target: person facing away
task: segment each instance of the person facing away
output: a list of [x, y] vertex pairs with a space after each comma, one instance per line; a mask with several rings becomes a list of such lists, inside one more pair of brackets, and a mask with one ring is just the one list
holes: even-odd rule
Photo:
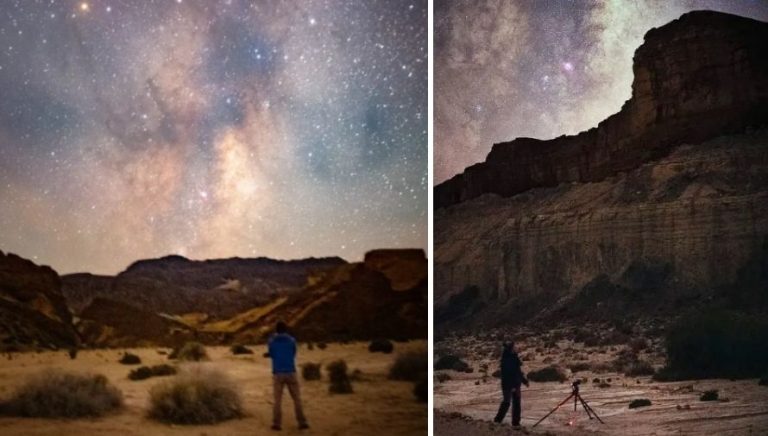
[[529, 387], [529, 383], [521, 369], [522, 363], [514, 347], [514, 342], [503, 343], [501, 362], [501, 385], [503, 398], [494, 421], [501, 424], [512, 402], [512, 422], [513, 426], [519, 426], [521, 418], [521, 383]]
[[294, 403], [295, 415], [301, 430], [309, 428], [302, 406], [295, 362], [297, 347], [295, 339], [287, 333], [287, 325], [281, 321], [276, 324], [276, 333], [268, 340], [268, 353], [272, 363], [274, 397], [272, 430], [281, 431], [282, 411], [282, 399], [283, 389], [286, 385]]

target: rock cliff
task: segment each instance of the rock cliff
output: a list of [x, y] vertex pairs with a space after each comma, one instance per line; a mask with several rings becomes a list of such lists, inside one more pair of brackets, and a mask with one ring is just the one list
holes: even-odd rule
[[660, 28], [650, 30], [634, 57], [632, 95], [619, 112], [606, 119], [595, 128], [574, 136], [565, 136], [545, 141], [528, 138], [519, 138], [507, 143], [495, 144], [484, 162], [471, 166], [462, 173], [435, 187], [434, 199], [436, 208], [446, 207], [488, 193], [509, 196], [537, 187], [555, 186], [561, 183], [598, 181], [663, 156], [682, 143], [694, 144], [724, 134], [743, 131], [746, 127], [764, 124], [768, 111], [768, 34], [768, 24], [742, 17], [710, 11], [696, 11], [685, 14], [678, 19]]
[[[621, 315], [642, 307], [649, 316], [667, 309], [679, 310], [694, 302], [717, 298], [719, 291], [744, 281], [745, 266], [764, 255], [768, 239], [768, 112], [768, 24], [716, 12], [692, 12], [658, 29], [650, 30], [635, 55], [632, 97], [619, 112], [585, 133], [544, 142], [526, 138], [494, 146], [486, 161], [435, 188], [435, 281], [436, 319], [442, 323], [496, 324], [544, 316], [549, 312], [566, 313], [569, 306], [581, 304], [592, 316], [607, 308]], [[623, 306], [610, 303], [623, 300]]]
[[72, 325], [72, 319], [61, 292], [61, 282], [57, 273], [49, 267], [41, 266], [13, 254], [5, 254], [0, 250], [0, 349], [18, 349], [30, 346], [53, 348], [77, 346], [78, 338]]

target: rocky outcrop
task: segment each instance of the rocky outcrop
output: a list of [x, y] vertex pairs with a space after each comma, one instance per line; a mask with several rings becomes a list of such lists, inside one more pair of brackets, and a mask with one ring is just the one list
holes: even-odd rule
[[288, 294], [302, 289], [311, 273], [325, 270], [345, 264], [344, 260], [336, 257], [285, 261], [266, 258], [238, 258], [197, 261], [178, 256], [168, 256], [162, 258], [137, 261], [115, 277], [74, 274], [63, 276], [63, 292], [72, 308], [78, 313], [86, 307], [97, 297], [123, 303], [154, 313], [181, 314], [193, 312], [204, 313], [215, 318], [228, 318], [255, 306], [267, 303], [277, 295]]
[[435, 235], [435, 318], [444, 326], [503, 324], [529, 320], [563, 320], [575, 314], [592, 319], [669, 316], [694, 305], [725, 301], [744, 310], [768, 310], [763, 291], [768, 282], [753, 266], [765, 258], [768, 245], [768, 44], [768, 24], [716, 12], [692, 12], [658, 29], [650, 30], [635, 55], [633, 95], [620, 111], [590, 131], [545, 142], [524, 138], [495, 146], [484, 163], [470, 167], [463, 174], [436, 188]]
[[6, 254], [0, 251], [0, 347], [11, 349], [31, 346], [53, 348], [77, 346], [78, 338], [72, 326], [72, 318], [61, 292], [61, 282], [57, 272], [46, 266], [39, 266], [30, 261], [10, 253]]
[[[541, 309], [580, 292], [591, 293], [598, 284], [604, 289], [611, 287], [626, 293], [605, 294], [606, 298], [639, 297], [653, 299], [654, 310], [661, 306], [679, 310], [694, 302], [710, 298], [716, 289], [740, 281], [744, 268], [768, 241], [768, 128], [753, 133], [725, 136], [696, 145], [681, 146], [665, 158], [600, 182], [565, 184], [550, 188], [537, 188], [508, 198], [486, 196], [435, 212], [435, 293], [436, 317], [443, 311], [459, 318], [468, 308], [479, 309], [465, 296], [470, 295], [483, 305], [480, 317], [489, 322], [511, 321], [520, 315], [515, 303], [546, 300]], [[453, 295], [462, 307], [450, 307]], [[476, 289], [476, 295], [463, 290]]]
[[507, 143], [495, 144], [484, 162], [471, 166], [462, 173], [435, 187], [434, 198], [436, 208], [446, 207], [490, 193], [507, 197], [538, 187], [550, 187], [569, 182], [595, 182], [667, 155], [675, 147], [684, 143], [695, 144], [724, 134], [742, 132], [748, 127], [765, 124], [768, 114], [768, 37], [768, 24], [742, 17], [710, 11], [694, 11], [666, 25], [648, 32], [634, 57], [632, 95], [619, 112], [606, 119], [595, 128], [574, 136], [565, 136], [545, 141], [528, 138], [519, 138]]
[[378, 250], [367, 254], [364, 262], [346, 264], [312, 277], [307, 287], [301, 291], [258, 308], [240, 318], [238, 323], [219, 323], [220, 329], [205, 329], [207, 333], [222, 333], [242, 342], [262, 341], [272, 332], [276, 321], [282, 320], [288, 323], [292, 331], [300, 340], [319, 341], [354, 340], [368, 340], [379, 337], [398, 339], [426, 338], [428, 330], [427, 262], [423, 250]]

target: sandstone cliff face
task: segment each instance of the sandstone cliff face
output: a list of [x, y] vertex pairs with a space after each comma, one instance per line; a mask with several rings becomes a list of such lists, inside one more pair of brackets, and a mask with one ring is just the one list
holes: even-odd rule
[[28, 346], [50, 347], [50, 348], [75, 346], [79, 341], [72, 325], [72, 319], [61, 292], [61, 282], [58, 274], [49, 267], [41, 266], [13, 254], [5, 254], [0, 251], [0, 347], [13, 348]]
[[690, 12], [663, 27], [649, 31], [634, 58], [634, 79], [631, 97], [618, 113], [601, 122], [597, 127], [574, 136], [564, 136], [547, 141], [525, 138], [494, 145], [485, 162], [468, 167], [463, 173], [435, 187], [435, 202], [437, 208], [450, 206], [488, 193], [509, 196], [537, 187], [554, 186], [566, 182], [599, 181], [664, 155], [681, 143], [693, 144], [728, 133], [743, 131], [746, 127], [763, 124], [768, 113], [768, 38], [768, 24], [745, 18], [709, 11]]
[[620, 112], [586, 133], [545, 142], [525, 138], [494, 146], [486, 161], [436, 188], [435, 237], [435, 300], [437, 321], [458, 323], [457, 318], [473, 319], [473, 323], [504, 323], [520, 316], [520, 302], [547, 301], [526, 316], [541, 316], [545, 311], [563, 307], [589, 294], [616, 300], [631, 298], [651, 316], [666, 306], [680, 310], [692, 302], [714, 298], [718, 289], [744, 281], [744, 267], [765, 254], [768, 239], [768, 117], [768, 24], [714, 12], [693, 12], [659, 29], [651, 30], [635, 56], [633, 95]]

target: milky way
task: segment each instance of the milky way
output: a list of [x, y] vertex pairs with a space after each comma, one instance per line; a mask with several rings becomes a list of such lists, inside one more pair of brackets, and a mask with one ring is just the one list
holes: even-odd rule
[[631, 95], [632, 57], [648, 29], [662, 25], [691, 10], [711, 9], [768, 21], [768, 2], [752, 0], [714, 1], [678, 1], [656, 0], [632, 1], [578, 1], [556, 0], [507, 1], [503, 0], [457, 1], [437, 0], [435, 6], [435, 64], [434, 68], [435, 120], [434, 131], [435, 181], [440, 182], [460, 172], [469, 165], [484, 160], [493, 143], [507, 141], [521, 136], [546, 139], [587, 130], [618, 110]]
[[64, 272], [81, 271], [115, 273], [137, 259], [176, 253], [197, 259], [236, 256], [290, 258], [337, 255], [358, 261], [368, 249], [390, 247], [427, 247], [427, 1], [239, 1], [145, 0], [20, 1], [0, 3], [0, 250], [16, 253]]

